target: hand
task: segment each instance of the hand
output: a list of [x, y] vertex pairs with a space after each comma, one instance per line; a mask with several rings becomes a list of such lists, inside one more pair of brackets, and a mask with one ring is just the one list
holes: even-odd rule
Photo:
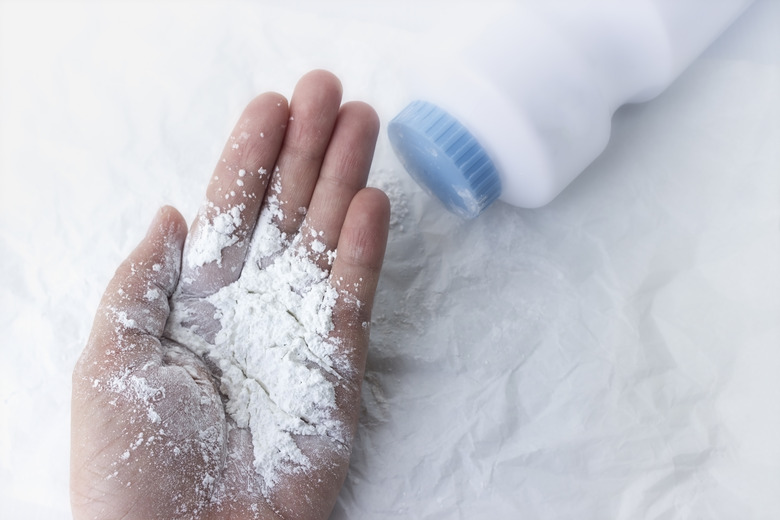
[[[249, 103], [226, 145], [207, 190], [206, 200], [188, 234], [182, 216], [170, 206], [159, 210], [145, 238], [118, 269], [99, 305], [90, 339], [74, 371], [72, 405], [71, 498], [75, 518], [326, 518], [332, 509], [346, 473], [360, 406], [359, 394], [365, 363], [371, 309], [387, 240], [390, 203], [381, 191], [365, 187], [379, 126], [375, 112], [364, 103], [341, 104], [341, 85], [333, 75], [317, 70], [300, 79], [290, 103], [276, 93], [265, 93]], [[318, 359], [309, 343], [286, 352], [317, 389], [330, 391], [332, 403], [295, 412], [307, 402], [283, 405], [285, 387], [260, 380], [252, 370], [264, 368], [251, 360], [264, 351], [253, 343], [272, 333], [272, 325], [294, 318], [303, 328], [305, 319], [274, 307], [249, 307], [268, 328], [240, 337], [225, 334], [231, 309], [245, 308], [253, 292], [244, 288], [233, 303], [222, 295], [242, 285], [245, 273], [270, 273], [273, 265], [285, 258], [316, 265], [325, 282], [319, 309], [329, 309], [327, 326], [314, 337], [331, 351]], [[251, 245], [253, 234], [276, 233], [273, 251]], [[264, 425], [269, 431], [254, 429], [247, 418], [263, 416], [282, 418]], [[293, 286], [288, 294], [301, 296], [308, 286]], [[266, 411], [253, 408], [259, 402], [271, 404]]]

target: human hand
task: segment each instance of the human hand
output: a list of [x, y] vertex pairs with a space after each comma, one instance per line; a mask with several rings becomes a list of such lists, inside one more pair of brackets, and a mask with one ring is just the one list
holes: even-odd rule
[[332, 509], [348, 468], [350, 446], [357, 424], [371, 310], [387, 238], [390, 204], [382, 192], [365, 186], [379, 127], [375, 112], [364, 103], [341, 104], [341, 84], [329, 73], [317, 70], [301, 78], [289, 103], [279, 94], [265, 93], [249, 103], [227, 143], [207, 190], [206, 200], [189, 232], [178, 211], [166, 206], [157, 214], [145, 238], [118, 269], [99, 305], [90, 339], [74, 371], [72, 405], [71, 494], [75, 518], [326, 518]]

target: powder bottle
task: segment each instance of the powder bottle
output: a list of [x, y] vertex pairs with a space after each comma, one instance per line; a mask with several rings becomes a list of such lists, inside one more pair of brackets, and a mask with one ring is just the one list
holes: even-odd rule
[[493, 17], [474, 29], [444, 36], [414, 70], [412, 90], [416, 98], [389, 123], [388, 134], [395, 153], [415, 180], [450, 210], [468, 219], [476, 216], [498, 198], [516, 207], [540, 207], [553, 199], [604, 150], [609, 139], [612, 115], [622, 104], [646, 101], [658, 95], [745, 10], [752, 0], [552, 0], [548, 2], [516, 2], [496, 11]]

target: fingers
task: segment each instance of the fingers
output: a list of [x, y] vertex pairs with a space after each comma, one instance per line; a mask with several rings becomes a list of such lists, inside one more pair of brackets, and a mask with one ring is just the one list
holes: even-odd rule
[[205, 201], [192, 227], [186, 246], [182, 271], [182, 289], [185, 294], [193, 296], [206, 296], [231, 283], [239, 277], [245, 258], [250, 238], [283, 142], [288, 118], [287, 100], [279, 94], [267, 93], [256, 97], [245, 109], [228, 140], [208, 186]]
[[[356, 192], [365, 186], [379, 129], [378, 117], [371, 107], [362, 103], [349, 103], [340, 108], [342, 89], [338, 79], [327, 71], [314, 71], [300, 78], [288, 110], [284, 97], [271, 93], [259, 96], [246, 108], [226, 146], [208, 188], [206, 200], [192, 226], [185, 248], [180, 287], [185, 296], [205, 297], [236, 280], [240, 275], [260, 208], [272, 195], [279, 206], [273, 222], [286, 237], [293, 238], [301, 229], [304, 244], [321, 267], [327, 267], [327, 253], [335, 248], [349, 203]], [[301, 227], [307, 213], [306, 224]]]
[[357, 192], [365, 187], [379, 130], [379, 120], [375, 112], [370, 106], [363, 103], [354, 102], [345, 104], [340, 111], [329, 146], [311, 200], [301, 235], [304, 243], [312, 254], [312, 258], [322, 268], [327, 268], [327, 257], [326, 253], [336, 249], [348, 209]]
[[297, 84], [290, 103], [290, 116], [283, 147], [279, 155], [278, 170], [274, 175], [273, 184], [279, 191], [278, 196], [281, 214], [275, 223], [283, 233], [292, 236], [298, 231], [308, 208], [333, 131], [339, 112], [342, 94], [341, 82], [329, 72], [318, 70], [304, 75]]
[[371, 311], [383, 261], [389, 228], [390, 206], [387, 196], [380, 190], [373, 188], [365, 188], [356, 194], [348, 209], [338, 243], [338, 254], [334, 262], [330, 277], [330, 283], [340, 294], [333, 310], [334, 335], [338, 340], [341, 355], [354, 371], [354, 380], [358, 388], [363, 376], [371, 315]]
[[160, 355], [158, 338], [162, 335], [169, 312], [168, 299], [174, 290], [179, 278], [182, 248], [186, 237], [186, 223], [177, 210], [171, 207], [163, 207], [157, 213], [145, 237], [118, 269], [109, 284], [99, 306], [90, 339], [82, 357], [82, 361], [90, 360], [85, 366], [94, 367], [130, 367], [154, 355]]

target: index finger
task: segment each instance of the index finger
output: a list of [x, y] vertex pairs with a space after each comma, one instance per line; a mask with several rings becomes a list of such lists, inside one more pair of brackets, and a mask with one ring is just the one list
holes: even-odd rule
[[283, 141], [288, 118], [288, 101], [278, 93], [266, 93], [255, 98], [245, 109], [228, 140], [207, 188], [206, 198], [190, 230], [184, 252], [180, 287], [184, 294], [191, 296], [207, 296], [238, 279], [246, 256], [249, 243], [267, 187]]

